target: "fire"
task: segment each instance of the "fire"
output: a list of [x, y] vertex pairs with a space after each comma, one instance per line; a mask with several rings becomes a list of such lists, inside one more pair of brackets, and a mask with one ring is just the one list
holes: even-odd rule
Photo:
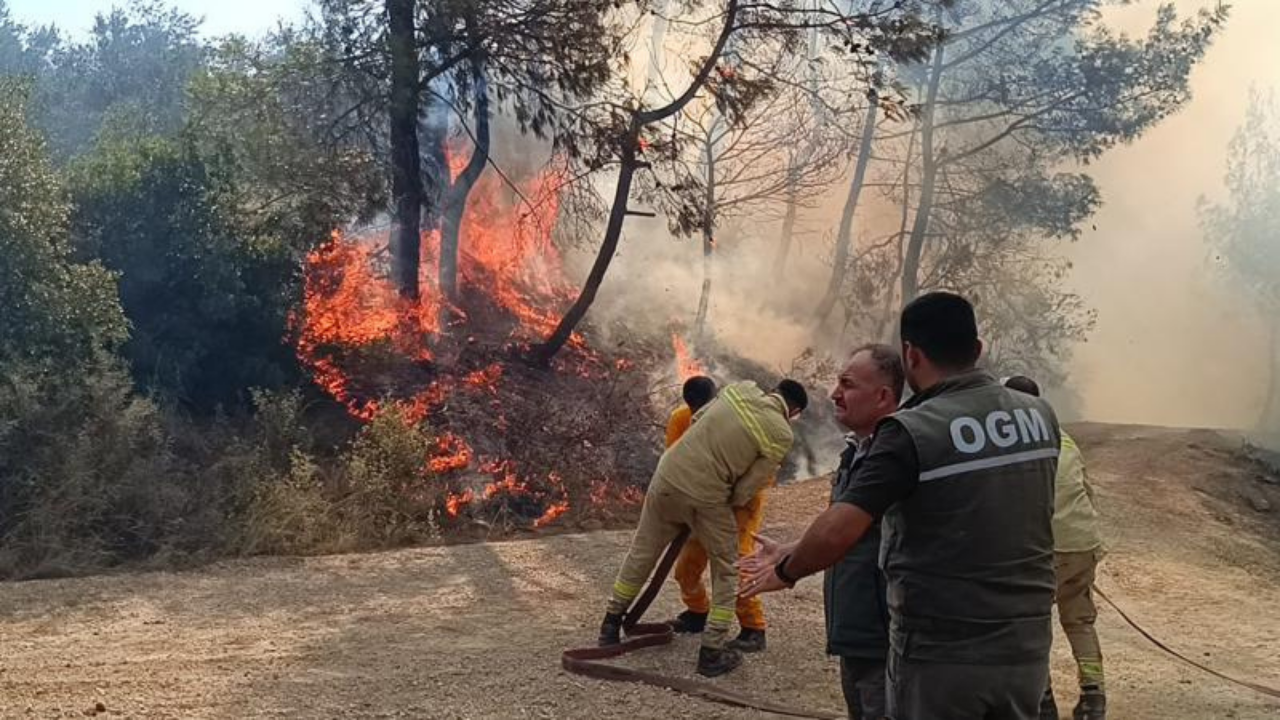
[[676, 361], [676, 366], [678, 377], [682, 382], [696, 375], [702, 375], [706, 373], [705, 367], [695, 358], [691, 355], [686, 345], [678, 333], [673, 333], [672, 340]]
[[451, 518], [458, 517], [463, 507], [470, 504], [474, 498], [474, 493], [469, 489], [459, 494], [450, 493], [447, 497], [446, 502], [446, 511]]
[[451, 433], [445, 433], [436, 442], [436, 448], [428, 464], [432, 472], [438, 475], [469, 466], [472, 456], [472, 451], [468, 444], [461, 438]]
[[[297, 356], [317, 385], [355, 417], [366, 422], [393, 406], [412, 424], [427, 421], [457, 392], [498, 392], [505, 372], [501, 363], [457, 368], [437, 363], [437, 357], [455, 357], [444, 351], [477, 344], [478, 325], [469, 333], [453, 331], [484, 308], [497, 308], [516, 322], [504, 342], [527, 345], [552, 333], [562, 311], [576, 296], [576, 289], [564, 279], [560, 255], [552, 241], [566, 169], [560, 163], [511, 188], [497, 173], [484, 173], [471, 192], [461, 226], [458, 263], [460, 292], [468, 310], [449, 306], [437, 284], [441, 238], [438, 229], [421, 234], [420, 299], [404, 300], [386, 275], [386, 237], [371, 233], [349, 237], [337, 231], [306, 257], [303, 302], [290, 319]], [[474, 467], [494, 480], [482, 489], [448, 493], [443, 501], [445, 513], [456, 519], [466, 506], [505, 494], [535, 494], [544, 505], [537, 526], [552, 522], [570, 509], [558, 477], [546, 477], [552, 492], [534, 491], [509, 462], [476, 457], [468, 441], [455, 433], [441, 431], [423, 463], [435, 476], [449, 476]], [[568, 345], [581, 361], [575, 369], [581, 375], [596, 357], [576, 333]], [[456, 178], [467, 162], [463, 152], [449, 153], [450, 175]], [[507, 418], [497, 413], [492, 425], [498, 434], [506, 432]], [[416, 385], [387, 391], [387, 382]], [[441, 318], [448, 318], [450, 333], [442, 333]], [[374, 361], [374, 372], [358, 371]]]
[[534, 523], [534, 528], [540, 528], [549, 524], [569, 510], [569, 502], [565, 500], [553, 504], [549, 506], [542, 516], [537, 519]]
[[469, 374], [465, 377], [465, 382], [472, 387], [481, 388], [493, 391], [502, 375], [502, 365], [495, 363], [482, 370], [476, 371]]

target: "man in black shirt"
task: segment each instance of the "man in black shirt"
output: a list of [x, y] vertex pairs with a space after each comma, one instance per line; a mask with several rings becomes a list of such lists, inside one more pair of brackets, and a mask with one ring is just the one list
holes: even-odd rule
[[[886, 713], [885, 682], [889, 622], [884, 578], [878, 564], [881, 531], [877, 522], [854, 548], [827, 571], [824, 580], [824, 604], [828, 654], [840, 657], [842, 688], [851, 720], [880, 720]], [[879, 422], [897, 409], [904, 388], [904, 372], [898, 352], [888, 345], [870, 344], [854, 350], [831, 395], [838, 421], [850, 432], [832, 486], [832, 503], [848, 490], [868, 449], [873, 431]], [[773, 563], [795, 550], [797, 543], [780, 544], [758, 535], [760, 552], [739, 562], [742, 571], [749, 573], [766, 565], [771, 572]]]
[[1045, 401], [1003, 388], [991, 375], [974, 369], [981, 352], [972, 305], [960, 295], [933, 292], [916, 299], [903, 310], [900, 327], [907, 380], [915, 394], [896, 414], [882, 421], [849, 487], [813, 522], [793, 552], [773, 565], [750, 574], [741, 591], [748, 596], [792, 586], [798, 579], [835, 564], [884, 516], [880, 563], [887, 580], [891, 620], [887, 686], [888, 716], [902, 720], [1035, 720], [1048, 673], [1054, 581], [1051, 524], [1059, 429], [1055, 414]]

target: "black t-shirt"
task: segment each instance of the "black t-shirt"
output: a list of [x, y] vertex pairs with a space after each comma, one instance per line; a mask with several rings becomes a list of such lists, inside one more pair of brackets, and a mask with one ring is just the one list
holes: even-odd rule
[[855, 505], [876, 518], [882, 517], [889, 508], [909, 495], [914, 490], [919, 476], [918, 461], [913, 440], [904, 427], [894, 419], [886, 418], [878, 427], [865, 456], [861, 461], [854, 478], [836, 497], [834, 501]]

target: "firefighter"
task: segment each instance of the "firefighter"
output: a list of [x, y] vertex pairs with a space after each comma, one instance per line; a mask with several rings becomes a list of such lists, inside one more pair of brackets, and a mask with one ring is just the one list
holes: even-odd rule
[[[676, 633], [700, 633], [704, 631], [710, 608], [710, 600], [703, 578], [708, 562], [707, 552], [697, 539], [691, 538], [684, 546], [672, 572], [680, 588], [682, 600], [686, 608], [670, 624]], [[687, 380], [681, 392], [686, 404], [672, 412], [666, 431], [666, 445], [669, 449], [690, 426], [693, 415], [715, 396], [715, 384], [710, 378], [696, 376]], [[737, 600], [736, 615], [741, 629], [738, 637], [728, 643], [728, 647], [743, 652], [759, 652], [765, 649], [765, 623], [762, 600], [758, 598]], [[738, 555], [745, 556], [754, 552], [754, 536], [761, 529], [765, 492], [763, 487], [747, 504], [733, 509], [737, 531]], [[775, 480], [771, 477], [765, 486], [771, 486]]]
[[956, 294], [935, 292], [914, 299], [901, 311], [900, 332], [906, 377], [914, 395], [897, 412], [881, 421], [851, 483], [809, 527], [793, 551], [772, 565], [748, 574], [741, 591], [748, 596], [794, 586], [799, 579], [833, 565], [850, 551], [881, 516], [883, 537], [880, 560], [886, 579], [890, 621], [886, 684], [887, 716], [905, 720], [1036, 720], [1043, 691], [1048, 681], [1054, 580], [1052, 524], [1054, 483], [1060, 439], [1056, 415], [1045, 401], [1003, 387], [993, 376], [975, 368], [982, 351], [972, 304]]
[[[1093, 490], [1088, 481], [1082, 456], [1074, 440], [1064, 431], [1061, 435], [1061, 445], [1055, 484], [1055, 509], [1053, 519], [1055, 573], [1057, 586], [1055, 600], [1058, 606], [1060, 623], [1070, 645], [1077, 667], [1080, 697], [1073, 711], [1073, 720], [1105, 720], [1106, 704], [1102, 654], [1095, 624], [1097, 613], [1091, 590], [1098, 565], [1104, 554]], [[1039, 397], [1039, 385], [1026, 376], [1013, 376], [1003, 381], [1006, 387]], [[1046, 688], [1040, 710], [1041, 720], [1058, 720], [1058, 711], [1051, 686]]]
[[737, 536], [733, 508], [746, 505], [776, 472], [794, 440], [790, 423], [808, 406], [805, 388], [794, 380], [783, 380], [771, 393], [765, 393], [753, 382], [730, 384], [707, 406], [701, 410], [692, 426], [661, 458], [647, 490], [637, 530], [614, 584], [598, 641], [603, 646], [619, 643], [623, 616], [648, 578], [664, 549], [687, 527], [709, 555], [712, 597], [697, 663], [697, 672], [711, 678], [731, 671], [741, 663], [741, 652], [726, 647], [737, 593]]

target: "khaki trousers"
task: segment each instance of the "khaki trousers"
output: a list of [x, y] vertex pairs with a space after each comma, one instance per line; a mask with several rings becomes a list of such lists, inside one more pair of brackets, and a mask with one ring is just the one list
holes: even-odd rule
[[1057, 582], [1056, 601], [1058, 606], [1060, 623], [1069, 642], [1078, 670], [1079, 684], [1103, 686], [1104, 680], [1102, 653], [1095, 627], [1097, 612], [1091, 590], [1098, 564], [1104, 554], [1102, 548], [1079, 552], [1055, 552], [1055, 570]]
[[712, 598], [707, 625], [702, 637], [703, 647], [719, 649], [725, 645], [734, 615], [738, 576], [734, 564], [737, 559], [737, 527], [732, 509], [728, 504], [712, 505], [698, 503], [682, 493], [655, 480], [646, 494], [638, 526], [615, 582], [608, 606], [609, 613], [625, 613], [648, 579], [662, 554], [683, 528], [688, 527], [707, 553], [711, 577]]

